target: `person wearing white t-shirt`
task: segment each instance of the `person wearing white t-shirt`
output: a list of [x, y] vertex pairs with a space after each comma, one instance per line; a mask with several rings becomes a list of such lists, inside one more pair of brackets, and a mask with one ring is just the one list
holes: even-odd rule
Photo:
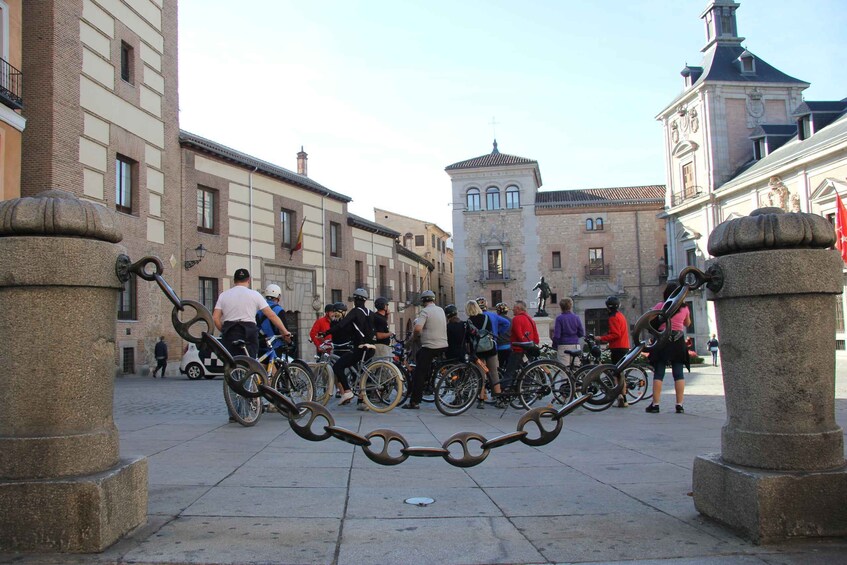
[[286, 341], [290, 342], [291, 335], [280, 318], [275, 314], [261, 294], [249, 287], [251, 281], [249, 272], [245, 269], [237, 269], [233, 277], [234, 286], [220, 294], [213, 313], [213, 320], [216, 327], [221, 334], [221, 342], [232, 355], [244, 354], [242, 348], [232, 346], [233, 342], [244, 339], [249, 356], [256, 358], [258, 352], [258, 327], [256, 323], [256, 312], [261, 311], [279, 331]]

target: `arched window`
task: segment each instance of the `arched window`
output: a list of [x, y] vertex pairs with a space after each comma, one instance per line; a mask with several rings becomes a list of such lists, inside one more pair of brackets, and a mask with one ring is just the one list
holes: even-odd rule
[[593, 231], [594, 229], [594, 223], [593, 219], [589, 218], [587, 218], [585, 226], [587, 231]]
[[599, 231], [603, 231], [604, 223], [602, 218], [598, 217], [595, 221], [595, 229]]
[[479, 189], [475, 188], [470, 188], [467, 192], [467, 211], [478, 211], [481, 209], [480, 202], [480, 193]]
[[497, 187], [491, 186], [486, 189], [486, 210], [500, 210], [500, 192]]
[[414, 235], [410, 232], [409, 232], [404, 235], [403, 240], [403, 247], [409, 249], [412, 247]]
[[506, 209], [515, 209], [520, 208], [520, 195], [519, 190], [517, 186], [511, 185], [506, 188]]

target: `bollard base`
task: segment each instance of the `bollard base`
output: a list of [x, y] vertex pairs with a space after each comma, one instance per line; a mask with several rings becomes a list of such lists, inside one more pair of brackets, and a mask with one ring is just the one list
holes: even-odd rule
[[145, 522], [147, 510], [147, 462], [145, 458], [120, 459], [117, 466], [97, 474], [57, 479], [0, 481], [0, 508], [5, 509], [0, 516], [0, 550], [9, 551], [78, 553], [102, 552], [126, 533]]
[[724, 462], [718, 453], [695, 457], [693, 472], [693, 488], [695, 508], [702, 514], [741, 532], [757, 544], [772, 543], [790, 538], [842, 536], [847, 535], [847, 476], [847, 465], [833, 470], [805, 472], [780, 472], [733, 465]]

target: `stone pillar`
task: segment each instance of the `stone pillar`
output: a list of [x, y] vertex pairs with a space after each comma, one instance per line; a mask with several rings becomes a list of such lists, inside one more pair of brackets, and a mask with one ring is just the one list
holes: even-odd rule
[[29, 551], [92, 552], [102, 551], [124, 534], [147, 520], [147, 459], [119, 459], [118, 433], [113, 421], [113, 384], [115, 360], [116, 301], [121, 286], [115, 272], [116, 259], [124, 250], [113, 212], [62, 191], [50, 190], [33, 197], [0, 202], [0, 364], [3, 392], [0, 396], [0, 520], [0, 550]]
[[715, 305], [728, 419], [722, 431], [721, 453], [696, 457], [693, 471], [694, 503], [699, 512], [741, 531], [759, 544], [795, 537], [847, 535], [847, 469], [844, 458], [842, 429], [836, 424], [834, 411], [835, 361], [835, 297], [842, 292], [842, 260], [838, 252], [827, 248], [834, 244], [833, 228], [827, 220], [815, 214], [783, 213], [779, 208], [762, 208], [745, 217], [720, 224], [709, 237], [709, 251], [716, 258], [709, 263], [722, 269], [724, 282], [720, 290], [706, 294]]
[[551, 345], [552, 343], [553, 319], [547, 316], [540, 317], [536, 316], [532, 318], [535, 321], [541, 344]]

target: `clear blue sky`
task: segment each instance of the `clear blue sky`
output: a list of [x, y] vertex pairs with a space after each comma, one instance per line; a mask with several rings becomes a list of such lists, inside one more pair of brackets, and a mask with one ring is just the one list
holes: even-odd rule
[[[706, 0], [606, 0], [600, 1], [540, 0], [517, 3], [505, 0], [308, 0], [250, 0], [236, 4], [221, 0], [179, 0], [180, 127], [294, 171], [301, 144], [309, 155], [309, 176], [326, 187], [354, 198], [349, 210], [371, 220], [375, 206], [434, 222], [451, 232], [450, 181], [443, 168], [452, 163], [491, 152], [492, 120], [496, 116], [496, 135], [501, 152], [538, 160], [545, 190], [665, 183], [661, 128], [654, 116], [682, 90], [680, 71], [686, 63], [700, 65], [705, 37], [701, 15]], [[782, 71], [812, 84], [805, 94], [806, 100], [833, 100], [847, 97], [847, 3], [843, 0], [741, 0], [737, 15], [739, 33], [750, 51]]]

